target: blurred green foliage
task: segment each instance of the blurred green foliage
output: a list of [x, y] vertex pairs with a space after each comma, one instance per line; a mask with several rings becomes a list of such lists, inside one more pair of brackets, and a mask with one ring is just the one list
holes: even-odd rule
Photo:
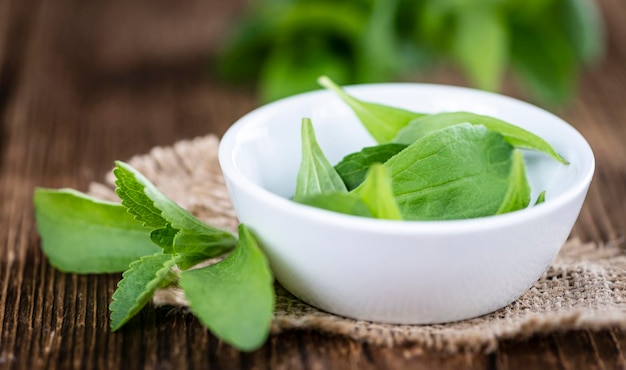
[[532, 99], [547, 105], [559, 105], [575, 92], [577, 77], [584, 65], [592, 63], [603, 55], [604, 29], [601, 15], [593, 0], [257, 0], [249, 3], [246, 15], [233, 27], [231, 36], [226, 40], [218, 61], [219, 74], [232, 82], [257, 82], [261, 99], [267, 101], [318, 88], [316, 77], [326, 74], [341, 84], [377, 82], [397, 80], [441, 63], [455, 65], [473, 87], [498, 92], [505, 73], [510, 70]]

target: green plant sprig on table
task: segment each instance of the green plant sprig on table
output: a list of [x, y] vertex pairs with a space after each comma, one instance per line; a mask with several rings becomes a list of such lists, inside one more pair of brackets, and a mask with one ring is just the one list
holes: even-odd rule
[[[124, 271], [110, 306], [112, 331], [118, 330], [149, 302], [157, 289], [176, 284], [183, 290], [192, 313], [219, 338], [241, 350], [254, 350], [263, 344], [268, 336], [273, 313], [274, 299], [273, 278], [267, 261], [250, 230], [243, 224], [239, 225], [239, 238], [226, 231], [205, 224], [161, 193], [154, 185], [128, 164], [117, 162], [114, 171], [117, 187], [116, 192], [122, 200], [121, 204], [101, 201], [73, 190], [36, 189], [34, 199], [36, 219], [42, 247], [52, 265], [64, 272], [79, 273], [107, 273]], [[199, 263], [229, 253], [223, 260], [205, 267], [193, 268]]]
[[439, 64], [453, 65], [463, 73], [470, 84], [481, 89], [497, 91], [509, 69], [534, 100], [549, 105], [561, 104], [575, 91], [577, 78], [583, 66], [592, 64], [603, 54], [604, 40], [603, 20], [594, 0], [483, 0], [473, 1], [439, 0], [262, 0], [250, 3], [249, 10], [224, 43], [218, 62], [220, 75], [231, 81], [256, 81], [261, 99], [269, 101], [297, 93], [315, 89], [314, 78], [325, 73], [343, 84], [387, 81], [415, 75]]

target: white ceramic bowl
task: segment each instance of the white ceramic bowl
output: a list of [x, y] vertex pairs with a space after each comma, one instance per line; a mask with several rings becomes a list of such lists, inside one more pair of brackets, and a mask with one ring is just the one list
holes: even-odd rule
[[372, 84], [347, 87], [347, 91], [360, 98], [421, 112], [466, 111], [494, 116], [520, 126], [546, 139], [571, 165], [565, 166], [543, 154], [528, 152], [524, 153], [534, 200], [541, 190], [547, 190], [546, 202], [535, 207], [503, 215], [466, 220], [444, 221], [392, 221], [363, 218], [335, 213], [298, 204], [287, 199], [293, 195], [300, 158], [300, 130], [302, 117], [311, 117], [321, 147], [332, 163], [336, 163], [345, 155], [375, 143], [348, 107], [332, 93], [320, 90], [291, 97], [260, 107], [241, 118], [225, 134], [220, 145], [219, 160], [239, 219], [256, 233], [268, 257], [277, 280], [288, 290], [307, 303], [329, 312], [353, 318], [381, 322], [418, 324], [447, 322], [474, 317], [494, 311], [510, 303], [527, 290], [543, 273], [566, 240], [579, 213], [594, 171], [594, 157], [589, 145], [577, 131], [558, 117], [532, 105], [504, 96], [465, 88], [420, 84]]

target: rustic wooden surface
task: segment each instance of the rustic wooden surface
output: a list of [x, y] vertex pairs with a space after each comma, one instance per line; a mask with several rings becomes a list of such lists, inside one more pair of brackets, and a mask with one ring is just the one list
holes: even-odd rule
[[[0, 284], [0, 369], [136, 368], [285, 369], [435, 369], [440, 368], [515, 369], [519, 368], [600, 369], [626, 368], [626, 333], [616, 329], [566, 332], [502, 342], [497, 352], [489, 354], [457, 354], [433, 353], [410, 347], [394, 348], [378, 347], [313, 332], [293, 331], [271, 337], [263, 348], [245, 355], [213, 338], [191, 315], [165, 308], [147, 308], [122, 331], [112, 335], [108, 328], [108, 304], [120, 275], [80, 276], [56, 272], [41, 254], [33, 217], [32, 198], [34, 186], [86, 188], [90, 181], [100, 181], [115, 159], [125, 159], [159, 145], [170, 145], [176, 141], [213, 132], [221, 135], [234, 120], [258, 105], [252, 87], [227, 87], [210, 77], [208, 62], [225, 30], [241, 10], [241, 1], [99, 0], [0, 0]], [[626, 27], [621, 19], [626, 13], [624, 0], [601, 0], [609, 37], [608, 56], [595, 70], [584, 72], [579, 97], [559, 113], [588, 138], [597, 156], [597, 171], [586, 202], [572, 235], [587, 241], [624, 243], [626, 213]], [[439, 82], [459, 83], [458, 78], [444, 73], [430, 79]]]

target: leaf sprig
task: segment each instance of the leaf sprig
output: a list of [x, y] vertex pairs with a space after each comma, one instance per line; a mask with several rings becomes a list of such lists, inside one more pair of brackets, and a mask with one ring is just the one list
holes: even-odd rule
[[[42, 247], [53, 265], [65, 272], [84, 273], [124, 272], [109, 308], [111, 312], [111, 329], [116, 332], [149, 302], [157, 289], [176, 284], [182, 288], [192, 311], [216, 336], [242, 350], [249, 351], [260, 347], [267, 338], [273, 313], [274, 300], [273, 279], [267, 260], [257, 243], [252, 232], [242, 223], [239, 227], [239, 238], [224, 230], [207, 225], [164, 195], [140, 173], [126, 163], [116, 162], [114, 173], [116, 177], [117, 193], [122, 200], [121, 204], [103, 202], [73, 190], [36, 189], [34, 201], [37, 223], [42, 240]], [[198, 263], [229, 253], [228, 257], [206, 267], [194, 268]]]

